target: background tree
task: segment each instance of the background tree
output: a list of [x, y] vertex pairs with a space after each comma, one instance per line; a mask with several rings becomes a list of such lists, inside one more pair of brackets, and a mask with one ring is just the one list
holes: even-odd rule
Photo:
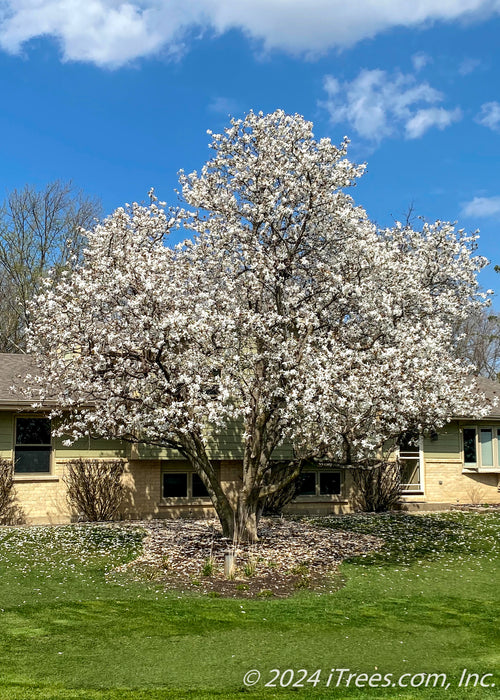
[[458, 357], [471, 362], [477, 375], [485, 376], [493, 380], [498, 380], [500, 368], [500, 317], [491, 309], [474, 309], [471, 314], [457, 325], [456, 332], [456, 345]]
[[[473, 255], [475, 240], [445, 223], [425, 224], [420, 232], [402, 224], [380, 232], [343, 189], [353, 184], [363, 171], [346, 160], [346, 142], [338, 149], [327, 139], [315, 140], [309, 121], [278, 111], [269, 115], [251, 113], [212, 138], [213, 157], [199, 172], [180, 176], [188, 211], [166, 212], [158, 203], [119, 210], [89, 233], [81, 267], [51, 278], [37, 300], [31, 347], [40, 358], [39, 384], [41, 395], [57, 386], [63, 408], [61, 431], [75, 438], [88, 432], [176, 448], [191, 464], [209, 491], [225, 535], [256, 540], [258, 519], [266, 498], [285, 488], [298, 474], [302, 460], [319, 458], [346, 467], [377, 465], [382, 445], [405, 431], [440, 427], [452, 414], [479, 413], [478, 400], [467, 384], [468, 364], [456, 359], [453, 326], [482, 305], [475, 277], [486, 261]], [[244, 447], [242, 483], [236, 502], [227, 494], [209, 457], [212, 431], [223, 429], [229, 420], [241, 424]], [[274, 449], [285, 440], [292, 442], [295, 458], [278, 470], [273, 459]], [[170, 230], [177, 225], [192, 233], [193, 238], [173, 249], [165, 245]]]
[[94, 224], [95, 220], [101, 213], [101, 204], [73, 188], [71, 182], [56, 181], [39, 190], [27, 184], [23, 189], [10, 192], [0, 208], [0, 352], [23, 352], [25, 348], [25, 330], [29, 323], [28, 304], [40, 288], [40, 281], [49, 269], [54, 269], [56, 278], [62, 269], [80, 260], [85, 238], [83, 232]]

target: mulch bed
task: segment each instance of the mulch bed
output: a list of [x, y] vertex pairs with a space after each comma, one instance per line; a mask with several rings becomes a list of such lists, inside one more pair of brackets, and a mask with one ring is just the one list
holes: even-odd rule
[[[168, 588], [183, 591], [200, 591], [216, 597], [286, 597], [298, 590], [306, 588], [326, 593], [339, 586], [335, 574], [340, 562], [349, 557], [368, 554], [380, 548], [382, 540], [373, 536], [316, 527], [305, 521], [293, 521], [277, 518], [263, 518], [259, 526], [259, 540], [258, 544], [233, 546], [233, 542], [223, 537], [217, 522], [213, 520], [174, 520], [148, 521], [139, 523], [147, 532], [142, 555], [118, 570], [127, 570], [139, 579], [147, 578]], [[228, 578], [224, 572], [224, 560], [227, 553], [235, 554], [235, 566], [233, 574]]]

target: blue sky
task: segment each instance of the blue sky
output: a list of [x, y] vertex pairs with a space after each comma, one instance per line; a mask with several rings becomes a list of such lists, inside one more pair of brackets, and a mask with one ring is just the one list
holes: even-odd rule
[[[500, 221], [500, 0], [376, 0], [308, 0], [138, 0], [137, 4], [110, 0], [8, 0], [0, 4], [0, 84], [2, 99], [0, 114], [0, 192], [29, 183], [41, 186], [54, 179], [72, 179], [76, 186], [102, 199], [106, 213], [127, 202], [145, 200], [152, 185], [161, 199], [174, 204], [178, 169], [199, 169], [209, 155], [207, 129], [222, 130], [230, 115], [240, 117], [249, 110], [298, 112], [314, 122], [316, 134], [340, 142], [345, 134], [351, 139], [350, 159], [369, 163], [366, 174], [352, 194], [381, 227], [405, 217], [409, 207], [428, 220], [455, 220], [466, 230], [481, 229], [479, 252], [499, 265], [498, 228]], [[483, 285], [500, 291], [500, 277], [490, 268], [480, 276]]]

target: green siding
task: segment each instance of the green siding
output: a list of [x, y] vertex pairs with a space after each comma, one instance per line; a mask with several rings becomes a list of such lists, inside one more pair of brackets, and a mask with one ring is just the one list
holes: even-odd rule
[[[243, 428], [241, 423], [232, 422], [223, 429], [208, 436], [207, 437], [207, 450], [209, 458], [215, 460], [223, 459], [228, 460], [243, 460]], [[184, 458], [175, 450], [142, 444], [138, 446], [138, 457], [141, 459], [154, 459], [177, 460]], [[281, 445], [274, 451], [273, 456], [276, 459], [290, 459], [293, 455], [291, 445]]]
[[[72, 458], [80, 456], [92, 458], [103, 457], [126, 457], [129, 452], [129, 445], [118, 440], [95, 440], [83, 439], [79, 440], [69, 447], [62, 446], [63, 438], [56, 438], [54, 441], [54, 452], [56, 457], [63, 458]], [[15, 413], [11, 411], [0, 411], [0, 456], [9, 459], [12, 455], [14, 435], [13, 437]]]
[[83, 438], [78, 440], [68, 447], [65, 447], [62, 443], [65, 438], [55, 438], [55, 457], [60, 458], [67, 459], [79, 457], [92, 458], [119, 457], [126, 458], [129, 453], [129, 445], [119, 440], [111, 440]]
[[428, 437], [424, 438], [424, 455], [426, 460], [453, 459], [460, 459], [461, 453], [461, 448], [459, 428], [458, 423], [450, 423], [439, 431], [437, 440], [432, 440]]
[[243, 427], [242, 423], [234, 421], [229, 423], [225, 428], [210, 435], [207, 440], [207, 449], [209, 456], [213, 459], [229, 459], [242, 460], [244, 450], [243, 441]]
[[12, 412], [0, 412], [0, 456], [4, 458], [12, 458], [13, 440], [13, 416]]
[[294, 455], [293, 452], [293, 446], [289, 443], [284, 443], [280, 445], [273, 451], [272, 456], [275, 459], [281, 460], [292, 459]]
[[[223, 430], [213, 433], [208, 440], [208, 450], [209, 454], [212, 459], [232, 459], [239, 460], [243, 459], [244, 446], [243, 441], [243, 427], [241, 423], [234, 421], [227, 425]], [[293, 456], [293, 450], [290, 443], [278, 446], [274, 451], [272, 455], [274, 459], [291, 459]]]
[[137, 445], [137, 455], [139, 459], [145, 459], [149, 460], [153, 459], [176, 460], [180, 460], [184, 459], [177, 451], [169, 448], [159, 447], [141, 443]]
[[[118, 440], [93, 439], [85, 438], [78, 440], [68, 447], [63, 445], [64, 438], [54, 438], [54, 453], [56, 458], [65, 459], [80, 457], [97, 458], [126, 457], [130, 456], [131, 445]], [[233, 422], [224, 429], [212, 434], [207, 440], [207, 451], [211, 459], [241, 460], [243, 456], [243, 428], [241, 423]], [[13, 446], [13, 431], [14, 411], [9, 411], [0, 412], [0, 456], [11, 457]], [[137, 446], [137, 454], [139, 459], [156, 459], [175, 460], [184, 459], [176, 450], [141, 444]], [[290, 443], [278, 447], [273, 454], [274, 459], [289, 459], [294, 455]]]
[[[89, 457], [89, 458], [120, 457], [125, 458], [130, 455], [130, 444], [116, 440], [103, 440], [81, 439], [67, 447], [63, 446], [61, 437], [55, 440], [55, 457], [62, 458]], [[242, 426], [234, 421], [224, 429], [211, 435], [206, 442], [210, 459], [228, 459], [241, 460], [243, 456]], [[453, 459], [460, 459], [461, 449], [459, 426], [458, 422], [452, 422], [439, 431], [437, 440], [431, 440], [428, 436], [424, 440], [424, 455], [426, 460]], [[13, 441], [13, 430], [15, 411], [0, 411], [0, 456], [7, 458], [12, 457]], [[137, 446], [138, 459], [153, 459], [176, 460], [182, 459], [181, 455], [175, 450], [141, 444]], [[273, 455], [277, 459], [289, 459], [294, 455], [290, 444], [277, 447]], [[485, 419], [484, 424], [497, 424], [498, 420], [488, 423]], [[471, 421], [468, 425], [480, 424], [476, 421]]]

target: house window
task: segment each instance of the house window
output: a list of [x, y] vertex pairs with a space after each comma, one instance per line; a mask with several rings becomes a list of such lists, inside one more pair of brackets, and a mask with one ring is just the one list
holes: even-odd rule
[[298, 479], [296, 493], [295, 497], [308, 496], [321, 496], [340, 495], [341, 491], [341, 476], [339, 471], [314, 470], [308, 470], [302, 472]]
[[16, 420], [16, 429], [14, 457], [14, 465], [15, 473], [21, 474], [36, 473], [50, 473], [51, 455], [51, 424], [49, 418], [41, 417], [18, 417]]
[[204, 484], [198, 474], [194, 473], [192, 475], [192, 498], [209, 498], [209, 494]]
[[486, 467], [489, 466], [493, 466], [493, 430], [490, 428], [481, 428], [480, 431], [480, 439], [481, 461], [481, 465]]
[[418, 492], [422, 491], [421, 476], [421, 439], [417, 434], [408, 433], [401, 438], [399, 442], [399, 460], [401, 472], [401, 490], [406, 493], [411, 492]]
[[476, 428], [463, 428], [463, 435], [464, 459], [465, 465], [476, 465], [477, 461], [476, 434]]
[[188, 497], [188, 473], [163, 473], [163, 498], [171, 498]]
[[191, 472], [174, 472], [164, 471], [162, 477], [162, 496], [164, 499], [173, 498], [210, 498], [206, 488], [198, 474]]
[[496, 470], [500, 469], [500, 428], [491, 426], [478, 427], [464, 427], [462, 431], [464, 463], [465, 468]]

